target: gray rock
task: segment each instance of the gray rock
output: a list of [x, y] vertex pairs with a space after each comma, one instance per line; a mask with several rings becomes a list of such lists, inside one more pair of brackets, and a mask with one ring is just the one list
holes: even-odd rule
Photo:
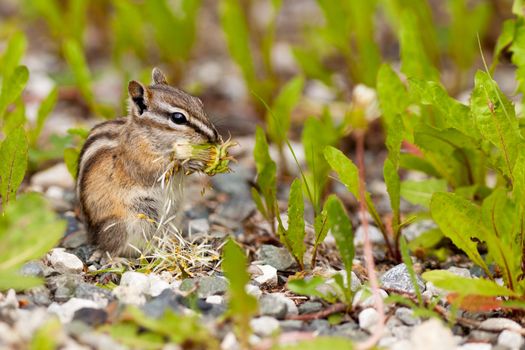
[[78, 230], [76, 231], [71, 233], [66, 236], [62, 241], [61, 245], [66, 248], [70, 249], [74, 249], [86, 244], [87, 242], [87, 235], [85, 230]]
[[267, 316], [263, 316], [261, 317], [255, 318], [250, 321], [250, 325], [254, 333], [259, 336], [264, 337], [268, 337], [275, 333], [279, 331], [280, 327], [279, 321], [277, 319]]
[[320, 311], [323, 307], [322, 303], [313, 301], [306, 301], [306, 302], [300, 305], [298, 309], [300, 314], [307, 314], [314, 313]]
[[296, 266], [296, 262], [290, 254], [285, 248], [281, 248], [271, 245], [262, 245], [257, 254], [257, 259], [263, 264], [271, 265], [279, 271], [285, 271], [291, 268]]
[[53, 294], [56, 301], [60, 302], [64, 302], [70, 299], [74, 294], [76, 288], [79, 284], [83, 282], [82, 276], [75, 274], [64, 274], [50, 277], [46, 280], [49, 288]]
[[516, 331], [520, 331], [522, 328], [518, 323], [512, 320], [504, 318], [490, 318], [483, 321], [479, 326], [480, 329], [495, 331], [512, 330]]
[[197, 233], [207, 233], [210, 229], [210, 225], [208, 219], [204, 218], [198, 218], [200, 219], [196, 219], [189, 221], [188, 225], [188, 229], [192, 234]]
[[258, 286], [251, 284], [247, 284], [249, 285], [246, 285], [245, 289], [248, 294], [252, 295], [258, 299], [263, 295], [261, 294], [263, 294], [261, 290]]
[[465, 268], [455, 267], [457, 266], [451, 266], [446, 270], [452, 273], [461, 277], [467, 278], [471, 278], [471, 274], [469, 270]]
[[166, 289], [157, 297], [152, 299], [143, 305], [142, 309], [146, 315], [155, 318], [159, 318], [169, 309], [177, 313], [182, 313], [186, 308], [183, 304], [184, 299], [181, 295], [177, 295], [174, 291], [170, 289]]
[[99, 304], [91, 300], [74, 298], [72, 298], [65, 303], [60, 305], [56, 303], [52, 303], [48, 308], [49, 312], [57, 314], [57, 315], [62, 323], [67, 323], [71, 321], [76, 311], [85, 308], [94, 308], [96, 309], [101, 308]]
[[20, 270], [20, 274], [27, 276], [40, 277], [44, 277], [44, 265], [41, 261], [35, 260], [28, 262], [22, 266]]
[[236, 227], [240, 227], [242, 222], [256, 209], [255, 203], [249, 197], [245, 197], [233, 196], [227, 201], [221, 204], [217, 209], [217, 215], [220, 217], [226, 218], [236, 223]]
[[379, 315], [377, 311], [373, 308], [368, 308], [361, 311], [358, 316], [359, 324], [360, 328], [369, 332], [372, 333], [374, 329], [377, 325], [379, 320]]
[[411, 330], [412, 332], [412, 327], [401, 325], [402, 326], [395, 327], [391, 329], [391, 332], [393, 336], [397, 339], [402, 339], [400, 340], [408, 339], [410, 338]]
[[316, 319], [318, 320], [313, 320], [308, 326], [309, 331], [315, 332], [321, 335], [329, 335], [331, 332], [331, 326], [329, 322], [327, 320], [323, 319]]
[[508, 348], [513, 350], [516, 349], [520, 349], [524, 344], [524, 337], [520, 334], [516, 332], [507, 330], [503, 330], [499, 335], [497, 340], [497, 344]]
[[395, 315], [396, 317], [407, 326], [413, 326], [421, 323], [420, 319], [414, 316], [413, 311], [414, 310], [407, 308], [401, 307], [397, 309], [396, 308]]
[[277, 273], [277, 269], [270, 265], [251, 265], [255, 271], [252, 277], [259, 285], [269, 287], [273, 287], [277, 286], [278, 282]]
[[80, 259], [75, 255], [68, 253], [62, 248], [56, 248], [51, 250], [47, 257], [52, 266], [58, 271], [62, 273], [78, 273], [82, 272], [84, 265]]
[[299, 320], [284, 320], [279, 322], [281, 328], [283, 332], [300, 331], [304, 328], [304, 322]]
[[[408, 270], [405, 264], [403, 263], [392, 268], [383, 274], [380, 279], [380, 283], [383, 288], [393, 289], [407, 292], [412, 293], [416, 292], [412, 284]], [[425, 285], [424, 282], [420, 276], [416, 275], [417, 282], [420, 290], [422, 293], [425, 289]]]
[[228, 284], [227, 280], [221, 277], [215, 276], [206, 276], [206, 277], [187, 279], [182, 282], [179, 288], [182, 291], [187, 292], [191, 290], [197, 286], [197, 294], [199, 298], [206, 298], [212, 295], [224, 295], [228, 288]]
[[86, 283], [80, 283], [76, 288], [74, 294], [76, 298], [92, 300], [98, 302], [105, 300], [109, 301], [115, 299], [110, 290], [102, 288]]
[[135, 291], [139, 294], [144, 294], [148, 292], [150, 284], [149, 280], [147, 275], [138, 272], [132, 271], [127, 271], [122, 275], [119, 286], [123, 288], [133, 289]]
[[41, 286], [33, 288], [26, 292], [33, 302], [34, 304], [42, 306], [47, 306], [51, 304], [51, 294], [49, 290], [44, 286]]
[[420, 220], [420, 221], [413, 222], [415, 223], [409, 225], [403, 229], [403, 234], [406, 238], [409, 242], [410, 241], [418, 237], [423, 233], [437, 227], [433, 220]]
[[475, 342], [486, 342], [491, 343], [495, 342], [498, 336], [498, 334], [494, 332], [490, 332], [479, 330], [472, 330], [469, 335], [469, 340], [471, 340]]
[[73, 321], [80, 321], [85, 323], [91, 326], [97, 326], [106, 323], [107, 319], [108, 319], [108, 315], [106, 311], [102, 309], [92, 308], [82, 308], [76, 311], [75, 310], [73, 317]]
[[[368, 225], [368, 234], [370, 239], [372, 243], [380, 244], [384, 244], [384, 238], [380, 230], [376, 227], [372, 225]], [[354, 244], [357, 245], [363, 245], [364, 243], [365, 235], [363, 226], [359, 226], [356, 231], [355, 233], [354, 240]]]
[[212, 184], [216, 191], [228, 194], [234, 196], [249, 199], [251, 198], [251, 187], [248, 182], [254, 177], [250, 170], [240, 164], [232, 164], [231, 166], [232, 172], [227, 174], [217, 174], [211, 178]]
[[460, 350], [490, 350], [492, 349], [492, 345], [488, 343], [484, 343], [480, 342], [476, 343], [477, 342], [470, 342], [472, 343], [467, 343], [460, 346], [455, 349]]
[[259, 310], [261, 315], [266, 316], [270, 316], [279, 319], [284, 319], [287, 313], [287, 305], [285, 301], [279, 296], [270, 294], [262, 295], [259, 301]]

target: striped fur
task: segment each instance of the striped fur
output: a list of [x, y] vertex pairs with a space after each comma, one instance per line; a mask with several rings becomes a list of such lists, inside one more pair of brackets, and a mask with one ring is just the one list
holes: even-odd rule
[[[184, 142], [194, 144], [219, 142], [220, 138], [215, 128], [207, 118], [200, 100], [166, 84], [165, 77], [155, 68], [153, 74], [154, 85], [144, 86], [136, 82], [131, 82], [129, 87], [130, 97], [130, 108], [128, 116], [99, 124], [92, 129], [80, 153], [77, 181], [77, 195], [79, 200], [81, 217], [86, 226], [90, 241], [101, 249], [115, 256], [135, 256], [136, 252], [131, 246], [143, 249], [148, 241], [157, 231], [157, 223], [160, 218], [176, 216], [180, 208], [184, 176], [182, 172], [172, 175], [171, 188], [166, 188], [159, 179], [172, 164], [173, 148], [176, 143]], [[183, 113], [187, 119], [187, 124], [177, 125], [170, 120], [170, 116], [174, 111]], [[189, 162], [186, 166], [194, 170], [203, 165]]]

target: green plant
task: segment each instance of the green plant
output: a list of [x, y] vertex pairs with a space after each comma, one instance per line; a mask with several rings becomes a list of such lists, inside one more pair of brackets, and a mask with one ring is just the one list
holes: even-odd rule
[[231, 238], [224, 247], [222, 267], [225, 275], [229, 281], [229, 308], [228, 312], [229, 316], [233, 318], [236, 330], [242, 346], [245, 350], [249, 348], [249, 336], [251, 332], [250, 323], [251, 318], [257, 311], [258, 307], [256, 298], [246, 292], [245, 287], [251, 278], [245, 269], [247, 262], [246, 258], [242, 250]]

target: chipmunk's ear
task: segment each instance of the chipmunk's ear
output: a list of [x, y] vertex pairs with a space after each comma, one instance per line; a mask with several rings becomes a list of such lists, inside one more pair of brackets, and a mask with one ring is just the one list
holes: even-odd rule
[[165, 76], [159, 68], [155, 67], [152, 71], [152, 79], [154, 84], [156, 84], [167, 85], [167, 81]]
[[147, 108], [145, 100], [145, 89], [143, 85], [138, 82], [133, 80], [129, 82], [128, 87], [128, 91], [134, 107], [140, 116]]

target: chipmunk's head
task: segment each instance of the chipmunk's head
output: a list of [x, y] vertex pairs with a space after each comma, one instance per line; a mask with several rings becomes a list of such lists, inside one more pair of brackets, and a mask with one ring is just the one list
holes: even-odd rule
[[[128, 87], [130, 99], [130, 116], [132, 120], [151, 140], [159, 151], [166, 156], [170, 156], [178, 145], [218, 144], [222, 141], [216, 129], [207, 116], [203, 108], [203, 104], [201, 100], [169, 85], [164, 75], [157, 67], [152, 70], [152, 84], [147, 86], [135, 81], [130, 81]], [[194, 163], [193, 167], [198, 167]]]

